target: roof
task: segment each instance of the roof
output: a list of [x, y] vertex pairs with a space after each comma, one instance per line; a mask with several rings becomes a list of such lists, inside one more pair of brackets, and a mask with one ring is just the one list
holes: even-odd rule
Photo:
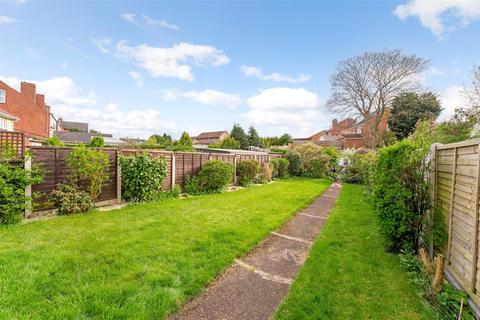
[[93, 137], [98, 136], [106, 138], [112, 138], [112, 134], [101, 134], [97, 133], [81, 132], [58, 131], [55, 131], [55, 135], [60, 139], [60, 141], [68, 143], [90, 143], [92, 138]]
[[228, 134], [228, 132], [226, 131], [214, 131], [212, 132], [203, 132], [199, 134], [199, 135], [194, 138], [198, 139], [219, 138], [224, 134]]
[[61, 127], [66, 130], [76, 129], [82, 132], [88, 132], [88, 123], [79, 122], [75, 122], [59, 120]]
[[6, 111], [0, 108], [0, 116], [6, 118], [10, 120], [18, 120], [18, 118], [12, 115]]
[[233, 154], [246, 155], [268, 155], [269, 153], [270, 152], [254, 151], [249, 150], [231, 149], [211, 148], [206, 148], [201, 145], [194, 145], [194, 147], [197, 151], [201, 152], [216, 153]]

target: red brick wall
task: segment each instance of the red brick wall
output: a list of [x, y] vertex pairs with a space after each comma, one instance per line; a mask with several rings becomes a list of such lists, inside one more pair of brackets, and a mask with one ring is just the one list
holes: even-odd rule
[[36, 94], [35, 84], [22, 82], [21, 87], [21, 92], [19, 92], [9, 86], [0, 80], [0, 89], [5, 90], [6, 94], [6, 103], [0, 103], [0, 107], [19, 119], [19, 120], [14, 123], [14, 130], [24, 132], [27, 136], [30, 135], [48, 138], [49, 136], [50, 118], [50, 110], [45, 104], [45, 99], [44, 95]]

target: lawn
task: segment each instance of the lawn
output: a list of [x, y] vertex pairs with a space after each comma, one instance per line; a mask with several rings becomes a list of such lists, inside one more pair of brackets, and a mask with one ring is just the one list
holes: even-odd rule
[[162, 202], [128, 206], [122, 209], [105, 213], [96, 212], [75, 216], [62, 217], [51, 220], [0, 228], [0, 319], [82, 319], [91, 318], [114, 319], [162, 319], [199, 292], [237, 257], [244, 254], [272, 230], [278, 227], [297, 211], [308, 204], [330, 184], [326, 180], [290, 179], [262, 186], [255, 186], [236, 192], [169, 200]]
[[385, 252], [372, 208], [364, 199], [362, 186], [354, 185], [345, 185], [328, 221], [314, 245], [309, 257], [294, 283], [286, 299], [278, 311], [276, 319], [432, 319], [429, 309], [423, 305], [416, 295], [414, 287], [408, 280], [408, 276], [400, 266], [399, 257]]

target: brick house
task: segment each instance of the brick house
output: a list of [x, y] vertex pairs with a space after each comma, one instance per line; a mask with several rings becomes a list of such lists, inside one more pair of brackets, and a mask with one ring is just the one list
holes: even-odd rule
[[8, 113], [6, 110], [0, 109], [0, 131], [14, 131], [14, 124], [18, 119], [14, 116]]
[[[339, 122], [337, 119], [333, 119], [330, 129], [320, 131], [309, 137], [305, 138], [298, 138], [293, 141], [294, 144], [300, 144], [309, 142], [324, 146], [332, 146], [340, 148], [359, 148], [373, 146], [375, 137], [373, 137], [372, 130], [374, 128], [376, 120], [375, 115], [371, 115], [368, 119], [357, 122], [350, 117]], [[388, 129], [388, 124], [389, 110], [387, 109], [381, 119], [378, 128], [378, 132], [379, 136]]]
[[229, 137], [229, 133], [226, 131], [217, 131], [213, 132], [204, 132], [195, 137], [191, 137], [193, 144], [207, 145], [209, 144], [216, 143], [220, 142]]
[[29, 144], [41, 141], [49, 137], [51, 132], [50, 123], [51, 120], [50, 107], [45, 104], [45, 95], [37, 93], [35, 84], [26, 82], [21, 82], [20, 92], [7, 85], [4, 81], [0, 81], [0, 109], [17, 119], [13, 124], [13, 130], [24, 133]]

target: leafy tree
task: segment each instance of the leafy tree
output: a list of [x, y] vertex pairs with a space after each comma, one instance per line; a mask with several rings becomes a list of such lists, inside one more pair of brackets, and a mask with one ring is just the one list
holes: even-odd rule
[[281, 146], [287, 145], [291, 143], [293, 140], [292, 136], [286, 133], [279, 137], [276, 145]]
[[175, 151], [193, 151], [193, 146], [192, 141], [188, 133], [187, 132], [183, 132], [181, 137], [180, 140], [174, 141], [168, 146], [167, 147], [168, 150]]
[[261, 141], [257, 131], [256, 130], [253, 126], [250, 126], [248, 133], [248, 140], [249, 146], [260, 147], [261, 147]]
[[397, 139], [402, 139], [407, 138], [410, 134], [414, 132], [417, 123], [421, 120], [429, 120], [434, 121], [439, 115], [442, 109], [440, 103], [435, 94], [431, 92], [420, 94], [413, 92], [405, 92], [407, 93], [402, 93], [393, 99], [391, 112], [388, 123], [391, 131], [394, 132]]
[[240, 143], [241, 150], [242, 149], [247, 150], [249, 146], [248, 136], [247, 135], [243, 129], [239, 124], [235, 123], [231, 131], [231, 132], [230, 136]]
[[165, 133], [163, 135], [153, 134], [149, 139], [150, 142], [152, 142], [152, 144], [157, 144], [163, 146], [167, 146], [171, 144], [173, 140], [171, 136]]
[[240, 149], [241, 147], [239, 142], [233, 138], [231, 137], [229, 137], [225, 139], [221, 142], [221, 148], [226, 149]]
[[91, 147], [96, 147], [100, 148], [104, 147], [104, 138], [99, 136], [95, 136], [94, 138], [93, 136], [89, 145]]
[[63, 142], [57, 137], [59, 136], [53, 135], [55, 136], [46, 139], [44, 143], [47, 146], [64, 146]]
[[193, 148], [192, 140], [187, 132], [183, 132], [179, 141], [179, 144], [186, 147]]

